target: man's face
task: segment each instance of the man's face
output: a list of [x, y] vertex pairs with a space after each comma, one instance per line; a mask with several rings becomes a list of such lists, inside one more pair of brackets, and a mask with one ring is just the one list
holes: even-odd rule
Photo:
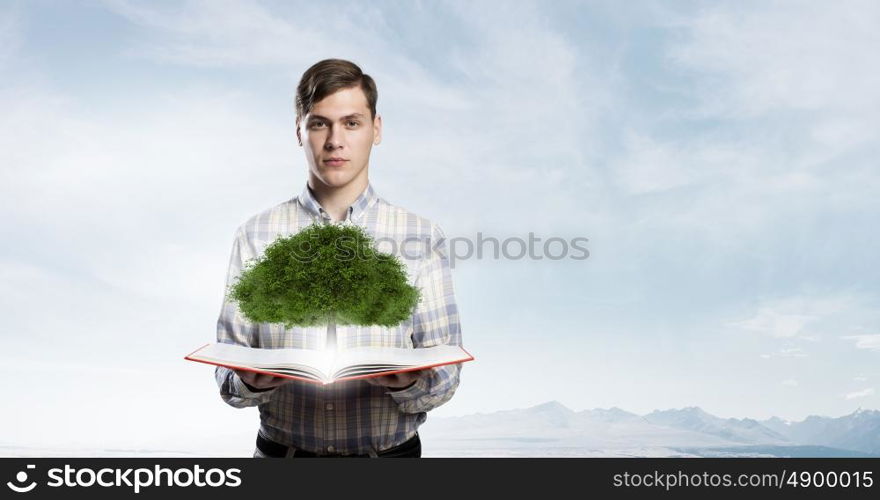
[[297, 135], [299, 143], [304, 148], [311, 173], [322, 183], [331, 187], [343, 187], [355, 179], [366, 177], [369, 158], [372, 146], [381, 142], [381, 116], [370, 119], [370, 112], [365, 94], [358, 86], [340, 90], [315, 103], [309, 113], [303, 117], [297, 127]]

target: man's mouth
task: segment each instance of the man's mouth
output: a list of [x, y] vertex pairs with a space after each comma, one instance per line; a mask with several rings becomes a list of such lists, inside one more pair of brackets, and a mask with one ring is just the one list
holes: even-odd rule
[[340, 166], [344, 164], [344, 163], [348, 161], [347, 159], [339, 158], [329, 158], [324, 160], [324, 164], [331, 166]]

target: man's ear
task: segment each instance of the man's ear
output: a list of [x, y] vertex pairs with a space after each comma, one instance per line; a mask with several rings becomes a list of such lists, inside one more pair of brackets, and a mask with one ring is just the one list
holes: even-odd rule
[[382, 133], [382, 120], [381, 115], [377, 114], [374, 120], [374, 137], [373, 144], [378, 146], [381, 142], [382, 136], [381, 131]]
[[296, 134], [298, 143], [301, 148], [303, 145], [301, 137], [300, 125], [300, 121], [296, 121]]

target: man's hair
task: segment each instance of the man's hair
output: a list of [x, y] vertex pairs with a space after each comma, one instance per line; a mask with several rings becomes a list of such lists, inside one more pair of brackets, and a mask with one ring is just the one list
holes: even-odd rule
[[314, 104], [339, 90], [359, 86], [365, 94], [372, 118], [376, 117], [376, 106], [378, 94], [374, 80], [368, 75], [363, 73], [360, 67], [350, 61], [339, 59], [325, 59], [313, 65], [305, 71], [298, 85], [296, 99], [296, 117], [297, 123], [310, 112]]

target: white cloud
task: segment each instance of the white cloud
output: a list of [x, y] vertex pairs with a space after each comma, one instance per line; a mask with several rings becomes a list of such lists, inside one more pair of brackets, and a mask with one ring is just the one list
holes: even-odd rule
[[787, 380], [783, 380], [781, 384], [784, 386], [789, 387], [796, 387], [799, 385], [797, 380], [793, 379], [785, 379]]
[[[25, 92], [0, 93], [4, 113], [0, 118], [0, 167], [2, 206], [8, 213], [3, 224], [8, 234], [19, 238], [19, 247], [39, 247], [43, 234], [68, 248], [43, 249], [60, 264], [72, 266], [121, 287], [188, 300], [204, 294], [207, 274], [223, 270], [236, 224], [267, 205], [282, 201], [300, 186], [291, 158], [296, 150], [290, 131], [253, 115], [247, 97], [233, 93], [183, 90], [172, 96], [154, 96], [143, 103], [109, 113], [83, 114], [64, 97], [47, 90], [32, 89]], [[215, 251], [205, 254], [205, 240], [212, 240]]]
[[802, 349], [798, 347], [792, 348], [784, 348], [779, 351], [779, 356], [784, 357], [806, 357], [807, 355]]
[[763, 308], [752, 318], [743, 322], [733, 323], [745, 329], [765, 333], [775, 337], [794, 337], [798, 335], [806, 324], [816, 317], [812, 315], [796, 314], [786, 314], [780, 313], [771, 309]]
[[[880, 43], [880, 32], [870, 20], [880, 15], [880, 4], [864, 1], [839, 4], [779, 2], [758, 4], [716, 3], [683, 14], [668, 12], [658, 22], [673, 35], [667, 54], [670, 71], [679, 77], [678, 84], [668, 84], [685, 103], [662, 107], [662, 113], [642, 118], [644, 125], [623, 139], [624, 153], [610, 160], [617, 185], [627, 194], [655, 194], [682, 187], [680, 198], [669, 196], [646, 205], [645, 225], [677, 226], [717, 244], [731, 245], [774, 237], [784, 225], [837, 211], [876, 210], [880, 176], [876, 171], [874, 146], [880, 142], [880, 68], [874, 56]], [[781, 328], [797, 329], [798, 318], [787, 318]]]
[[775, 357], [782, 358], [799, 358], [808, 357], [808, 354], [803, 351], [800, 347], [793, 347], [791, 348], [783, 348], [774, 353], [766, 354], [761, 354], [760, 357], [764, 359], [770, 359]]
[[822, 336], [818, 334], [814, 334], [808, 335], [805, 334], [798, 337], [801, 340], [812, 342], [818, 342], [821, 340]]
[[21, 44], [21, 34], [19, 17], [13, 6], [5, 5], [7, 6], [0, 6], [0, 71], [4, 70], [7, 63], [18, 50]]
[[805, 295], [776, 299], [767, 299], [760, 301], [753, 315], [747, 319], [727, 323], [728, 326], [761, 333], [778, 338], [792, 338], [804, 336], [810, 340], [814, 340], [814, 335], [808, 335], [808, 326], [821, 320], [842, 312], [850, 312], [860, 306], [859, 300], [849, 295], [827, 296], [809, 296]]
[[615, 165], [614, 174], [618, 184], [629, 194], [643, 194], [662, 191], [687, 186], [700, 181], [716, 177], [725, 166], [737, 163], [740, 156], [739, 152], [733, 151], [728, 152], [709, 149], [690, 141], [685, 144], [675, 144], [633, 131], [628, 131], [625, 140], [626, 156]]
[[866, 388], [866, 389], [845, 394], [843, 398], [849, 400], [854, 399], [866, 397], [874, 394], [874, 388]]
[[[319, 30], [305, 22], [298, 22], [274, 15], [255, 2], [227, 1], [188, 1], [172, 6], [138, 3], [125, 0], [109, 0], [104, 3], [112, 10], [132, 22], [148, 29], [151, 35], [129, 50], [132, 54], [178, 64], [201, 66], [250, 66], [270, 64], [303, 64], [305, 57], [313, 57], [316, 50], [330, 54], [351, 53], [357, 46], [351, 38], [361, 36], [364, 30], [351, 30], [348, 12], [338, 11], [321, 17], [323, 30]], [[300, 20], [317, 19], [316, 5], [301, 4], [296, 8], [301, 12]], [[345, 32], [347, 37], [332, 37], [325, 35], [329, 31]]]
[[843, 339], [851, 340], [855, 340], [855, 346], [859, 349], [880, 350], [880, 334], [867, 334], [865, 335], [842, 336]]
[[827, 110], [853, 111], [863, 118], [880, 104], [880, 67], [876, 63], [876, 49], [880, 43], [876, 20], [880, 13], [880, 5], [869, 0], [834, 3], [804, 3], [788, 1], [747, 5], [739, 3], [715, 4], [689, 19], [680, 19], [681, 25], [687, 28], [687, 42], [677, 46], [670, 54], [675, 60], [698, 71], [721, 77], [711, 79], [703, 90], [704, 106], [729, 115], [758, 115], [781, 109]]

